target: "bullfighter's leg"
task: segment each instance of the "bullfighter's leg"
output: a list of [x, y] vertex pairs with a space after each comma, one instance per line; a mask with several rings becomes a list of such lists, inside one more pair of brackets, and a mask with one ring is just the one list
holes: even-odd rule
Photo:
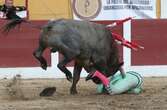
[[80, 64], [79, 66], [77, 62], [75, 62], [73, 73], [73, 80], [72, 85], [70, 91], [71, 94], [77, 94], [77, 91], [76, 86], [80, 78], [80, 74], [82, 69], [82, 67]]
[[45, 59], [42, 55], [42, 54], [46, 47], [40, 45], [33, 53], [34, 57], [38, 59], [40, 63], [42, 68], [45, 70], [47, 69], [47, 63]]

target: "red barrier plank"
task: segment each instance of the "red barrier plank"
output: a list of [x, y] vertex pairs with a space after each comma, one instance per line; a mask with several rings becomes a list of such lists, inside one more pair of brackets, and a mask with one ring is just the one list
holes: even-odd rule
[[[38, 44], [39, 34], [40, 30], [38, 29], [33, 28], [29, 25], [24, 23], [20, 26], [20, 28], [17, 27], [17, 28], [13, 30], [6, 36], [4, 34], [0, 33], [0, 67], [36, 67], [40, 66], [36, 59], [34, 58], [32, 54], [35, 49], [37, 48]], [[50, 58], [50, 52], [47, 50], [48, 51], [44, 52], [44, 55], [47, 59], [49, 66], [51, 61]], [[35, 25], [43, 25], [48, 21], [32, 21], [32, 24]], [[0, 20], [0, 28], [2, 28], [7, 21], [3, 20]]]
[[167, 65], [167, 33], [166, 29], [167, 25], [167, 20], [163, 19], [155, 20], [156, 19], [148, 20], [133, 20], [132, 23], [132, 40], [136, 41], [137, 42], [141, 45], [145, 47], [145, 49], [144, 50], [140, 50], [136, 52], [132, 51], [132, 59], [131, 61], [132, 65]]

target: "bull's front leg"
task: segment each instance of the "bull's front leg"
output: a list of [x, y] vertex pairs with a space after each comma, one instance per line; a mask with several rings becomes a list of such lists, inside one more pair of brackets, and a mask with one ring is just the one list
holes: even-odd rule
[[72, 82], [72, 73], [66, 68], [66, 64], [70, 62], [71, 60], [72, 59], [64, 58], [63, 60], [58, 63], [57, 67], [63, 72], [64, 72], [68, 81]]
[[42, 68], [45, 70], [47, 69], [47, 63], [45, 59], [42, 55], [42, 54], [45, 49], [45, 47], [39, 46], [33, 53], [34, 57], [39, 60], [40, 63]]
[[79, 47], [74, 49], [72, 46], [68, 46], [63, 43], [64, 42], [59, 42], [59, 47], [61, 51], [63, 56], [64, 56], [63, 60], [58, 63], [57, 67], [63, 72], [64, 72], [68, 81], [72, 82], [72, 73], [66, 68], [66, 64], [73, 60], [75, 57], [76, 59], [77, 54], [78, 56], [80, 52], [80, 48]]
[[73, 73], [73, 80], [72, 85], [70, 91], [71, 95], [72, 93], [73, 95], [78, 93], [76, 87], [77, 84], [80, 78], [80, 75], [82, 68], [83, 67], [77, 64], [79, 63], [75, 62]]

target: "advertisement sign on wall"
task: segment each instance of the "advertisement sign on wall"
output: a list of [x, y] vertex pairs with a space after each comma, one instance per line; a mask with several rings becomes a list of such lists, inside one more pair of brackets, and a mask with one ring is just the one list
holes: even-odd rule
[[73, 12], [74, 19], [78, 19], [95, 20], [116, 20], [124, 18], [131, 16], [135, 16], [135, 19], [141, 19], [156, 18], [156, 0], [72, 0], [72, 4]]

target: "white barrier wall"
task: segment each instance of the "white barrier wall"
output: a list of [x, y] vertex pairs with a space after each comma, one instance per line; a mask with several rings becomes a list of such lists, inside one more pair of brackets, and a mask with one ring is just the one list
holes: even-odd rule
[[[44, 70], [40, 67], [23, 67], [7, 68], [0, 68], [0, 79], [7, 78], [11, 78], [16, 75], [19, 74], [23, 77], [21, 78], [26, 78], [24, 79], [31, 78], [65, 78], [65, 74], [60, 71], [57, 67], [58, 61], [58, 53], [54, 53], [52, 54], [51, 55], [51, 66], [47, 68], [46, 72], [45, 70]], [[81, 75], [81, 77], [83, 77], [87, 75], [86, 70], [85, 72], [83, 68]], [[73, 67], [68, 67], [68, 68], [72, 73], [73, 71]]]

